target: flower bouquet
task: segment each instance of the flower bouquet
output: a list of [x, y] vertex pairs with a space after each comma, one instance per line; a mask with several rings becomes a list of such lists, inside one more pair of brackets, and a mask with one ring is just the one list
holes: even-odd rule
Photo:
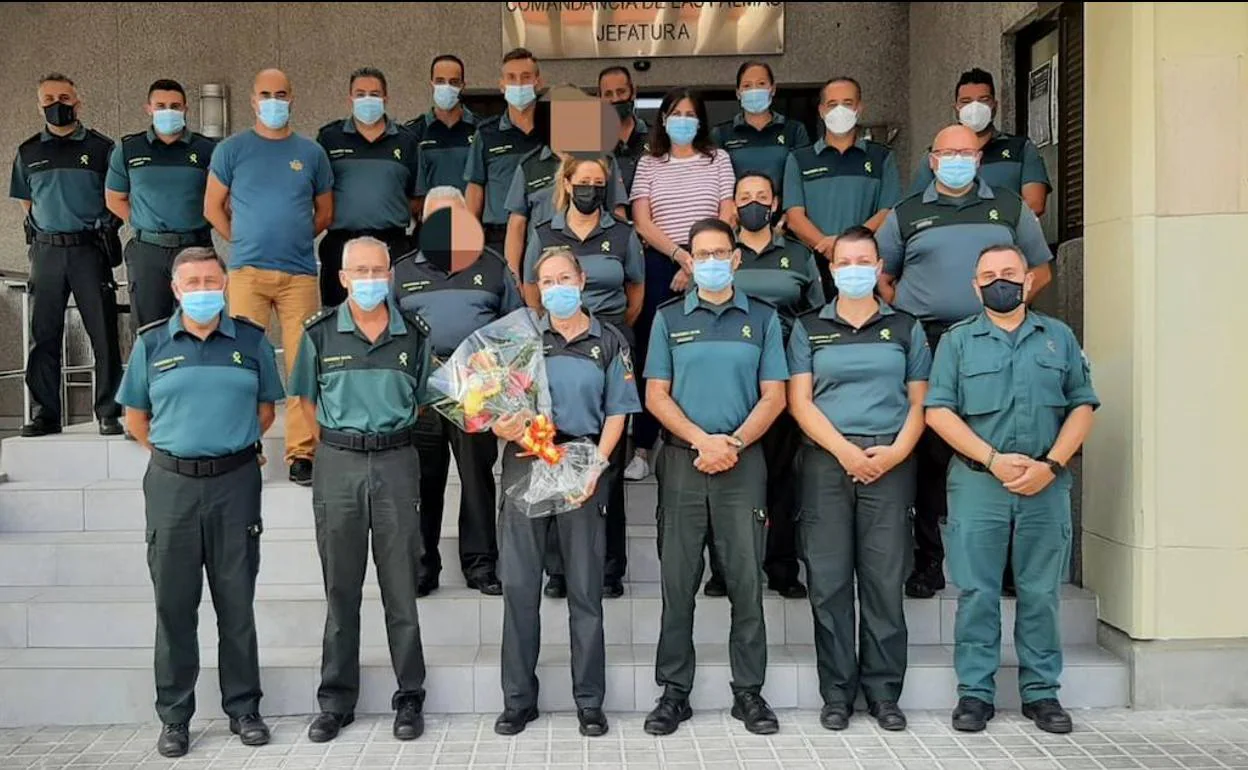
[[529, 518], [551, 516], [581, 507], [587, 500], [589, 491], [609, 464], [599, 453], [597, 445], [587, 439], [577, 439], [570, 442], [553, 446], [557, 451], [558, 461], [533, 462], [527, 475], [506, 490], [504, 494]]

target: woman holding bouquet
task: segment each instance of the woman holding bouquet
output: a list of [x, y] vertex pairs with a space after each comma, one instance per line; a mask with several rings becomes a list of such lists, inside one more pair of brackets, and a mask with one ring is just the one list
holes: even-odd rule
[[[602, 707], [605, 695], [605, 650], [602, 603], [606, 535], [605, 496], [593, 478], [575, 498], [576, 508], [554, 515], [532, 517], [506, 496], [499, 520], [500, 575], [503, 585], [502, 683], [505, 709], [496, 722], [497, 734], [516, 735], [538, 716], [538, 685], [536, 669], [540, 646], [541, 579], [548, 528], [555, 528], [564, 547], [571, 644], [572, 680], [582, 735], [603, 736], [609, 728]], [[545, 312], [536, 322], [543, 339], [553, 421], [557, 429], [556, 444], [584, 438], [596, 444], [600, 459], [609, 458], [623, 434], [626, 416], [641, 410], [627, 341], [619, 331], [586, 311], [581, 300], [587, 277], [577, 257], [566, 247], [546, 251], [533, 267]], [[520, 445], [533, 421], [533, 414], [516, 414], [498, 421], [492, 430], [509, 443], [504, 450], [502, 489], [509, 489], [527, 475], [534, 458], [524, 456]]]

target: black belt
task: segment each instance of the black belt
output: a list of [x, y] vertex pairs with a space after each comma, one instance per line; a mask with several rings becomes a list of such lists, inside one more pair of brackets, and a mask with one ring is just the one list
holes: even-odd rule
[[[867, 435], [857, 434], [842, 434], [843, 438], [850, 443], [862, 449], [878, 446], [888, 446], [895, 443], [898, 433]], [[802, 439], [804, 444], [821, 449], [820, 445], [803, 432]]]
[[668, 431], [664, 430], [660, 434], [665, 445], [673, 446], [677, 448], [689, 450], [695, 450], [692, 444], [676, 436]]
[[96, 231], [81, 231], [73, 233], [52, 233], [36, 232], [33, 237], [34, 241], [39, 243], [56, 246], [67, 247], [98, 244]]
[[593, 434], [581, 436], [577, 436], [560, 431], [556, 431], [556, 435], [554, 440], [556, 444], [561, 444], [573, 441], [586, 440], [592, 441], [596, 446], [599, 442], [601, 436]]
[[211, 229], [204, 229], [187, 232], [171, 232], [135, 231], [135, 239], [141, 242], [161, 247], [172, 248], [212, 245]]
[[156, 466], [183, 476], [198, 478], [219, 476], [240, 468], [250, 462], [255, 464], [257, 455], [257, 447], [253, 445], [241, 451], [227, 456], [211, 458], [180, 458], [158, 450], [153, 450], [151, 457], [152, 461]]
[[337, 229], [330, 231], [337, 236], [348, 240], [361, 237], [372, 237], [384, 241], [388, 239], [406, 237], [406, 227], [390, 227], [392, 228], [355, 230], [349, 229]]
[[368, 452], [383, 451], [412, 445], [414, 437], [414, 431], [410, 428], [386, 434], [368, 434], [330, 430], [322, 427], [320, 431], [320, 441], [326, 445], [357, 452]]

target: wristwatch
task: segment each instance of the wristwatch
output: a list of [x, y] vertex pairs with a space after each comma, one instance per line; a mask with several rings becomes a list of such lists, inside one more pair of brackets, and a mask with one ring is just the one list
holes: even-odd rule
[[728, 437], [728, 438], [731, 443], [739, 450], [744, 448], [745, 443], [735, 432]]
[[1046, 456], [1041, 461], [1049, 466], [1054, 475], [1058, 475], [1065, 469], [1064, 465], [1054, 458]]

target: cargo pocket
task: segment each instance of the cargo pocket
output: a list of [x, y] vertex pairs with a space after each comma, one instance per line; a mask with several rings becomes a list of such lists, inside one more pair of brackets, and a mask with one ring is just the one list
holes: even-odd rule
[[986, 415], [1001, 411], [1005, 408], [1010, 390], [1004, 370], [1006, 362], [1002, 359], [995, 360], [974, 360], [964, 361], [960, 369], [963, 414], [967, 416]]

